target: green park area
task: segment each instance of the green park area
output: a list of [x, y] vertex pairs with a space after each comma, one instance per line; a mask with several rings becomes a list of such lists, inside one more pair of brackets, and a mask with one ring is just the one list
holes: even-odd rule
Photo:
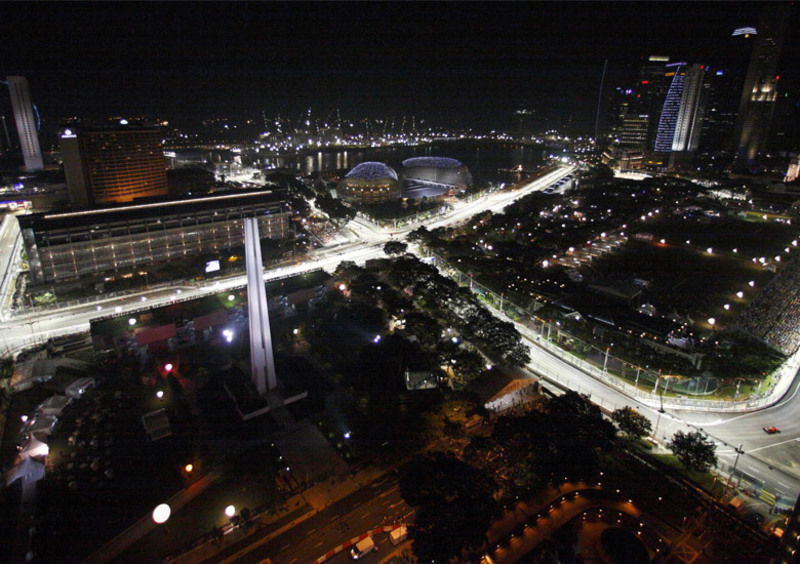
[[[767, 390], [762, 381], [782, 362], [794, 336], [751, 331], [751, 326], [770, 326], [758, 316], [774, 294], [766, 287], [786, 269], [800, 249], [790, 220], [784, 216], [745, 214], [697, 191], [697, 186], [677, 179], [651, 179], [641, 182], [610, 179], [563, 195], [533, 194], [505, 208], [503, 213], [483, 214], [454, 229], [419, 230], [411, 235], [437, 256], [455, 278], [496, 308], [501, 307], [515, 320], [524, 321], [573, 354], [646, 389], [652, 389], [660, 372], [677, 378], [664, 393], [698, 395], [714, 399], [741, 399]], [[750, 326], [741, 323], [743, 314], [752, 319]], [[790, 270], [783, 278], [795, 276]]]

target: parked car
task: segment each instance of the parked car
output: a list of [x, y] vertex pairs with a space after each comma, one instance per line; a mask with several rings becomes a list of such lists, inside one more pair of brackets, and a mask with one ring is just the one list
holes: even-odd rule
[[780, 433], [780, 431], [777, 427], [773, 426], [769, 427], [763, 427], [762, 430], [768, 434], [773, 434]]

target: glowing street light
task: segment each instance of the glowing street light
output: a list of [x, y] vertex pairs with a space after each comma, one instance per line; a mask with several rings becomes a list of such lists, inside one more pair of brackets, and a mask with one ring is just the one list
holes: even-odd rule
[[731, 305], [726, 303], [723, 307], [726, 311], [730, 310]]
[[715, 327], [713, 326], [717, 323], [716, 322], [715, 318], [711, 317], [712, 318], [708, 318], [708, 320], [707, 320], [710, 326]]
[[738, 291], [736, 294], [737, 298], [743, 298], [744, 294], [742, 291]]
[[134, 318], [129, 318], [128, 321], [129, 326], [132, 326], [136, 324], [137, 322], [138, 321]]
[[748, 284], [750, 287], [754, 287], [755, 285], [755, 281], [752, 280], [748, 282]]
[[162, 524], [166, 522], [169, 518], [171, 514], [171, 509], [169, 505], [165, 503], [162, 503], [155, 507], [152, 513], [152, 520], [157, 524]]
[[172, 363], [166, 363], [164, 366], [165, 373], [166, 372], [170, 372], [172, 371], [174, 367]]
[[193, 468], [194, 470], [193, 464], [189, 463], [184, 466], [184, 470], [187, 474], [191, 474], [193, 472]]
[[156, 397], [160, 400], [162, 400], [164, 396], [164, 394], [163, 390], [158, 390], [156, 393]]
[[228, 505], [224, 510], [225, 515], [230, 518], [234, 517], [236, 513], [236, 509], [234, 505]]

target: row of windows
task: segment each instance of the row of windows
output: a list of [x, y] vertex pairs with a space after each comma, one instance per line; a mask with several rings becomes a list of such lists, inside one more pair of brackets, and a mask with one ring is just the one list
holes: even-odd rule
[[[36, 277], [48, 281], [73, 278], [134, 265], [141, 265], [176, 257], [187, 256], [204, 252], [231, 248], [243, 245], [243, 230], [241, 221], [231, 221], [196, 226], [192, 229], [181, 228], [152, 233], [142, 233], [107, 239], [106, 242], [88, 241], [45, 246], [38, 249], [41, 268]], [[288, 233], [288, 213], [260, 217], [260, 234], [262, 238], [285, 238]]]
[[36, 241], [38, 246], [58, 245], [73, 242], [108, 239], [110, 237], [122, 237], [126, 235], [142, 233], [162, 234], [165, 230], [214, 223], [225, 224], [229, 223], [234, 229], [242, 230], [242, 218], [245, 212], [249, 215], [257, 215], [261, 218], [260, 223], [265, 225], [269, 217], [282, 214], [274, 207], [258, 209], [215, 211], [207, 211], [196, 215], [168, 216], [153, 220], [146, 223], [139, 222], [135, 223], [119, 222], [102, 226], [51, 230], [37, 233]]

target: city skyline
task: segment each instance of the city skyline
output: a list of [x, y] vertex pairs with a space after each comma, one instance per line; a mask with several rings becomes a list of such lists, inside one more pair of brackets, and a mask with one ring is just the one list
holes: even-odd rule
[[[0, 29], [8, 40], [3, 72], [27, 77], [47, 129], [69, 115], [88, 116], [146, 114], [185, 120], [222, 115], [240, 119], [279, 114], [294, 115], [310, 106], [324, 115], [340, 107], [345, 115], [379, 118], [402, 114], [454, 125], [500, 128], [511, 123], [513, 110], [529, 106], [547, 123], [591, 129], [604, 59], [609, 59], [607, 84], [622, 80], [627, 66], [656, 51], [694, 63], [725, 64], [725, 56], [718, 47], [737, 26], [756, 25], [763, 4], [590, 3], [476, 4], [196, 4], [172, 3], [139, 5], [68, 4], [10, 5]], [[789, 50], [782, 56], [781, 67], [793, 60]]]

